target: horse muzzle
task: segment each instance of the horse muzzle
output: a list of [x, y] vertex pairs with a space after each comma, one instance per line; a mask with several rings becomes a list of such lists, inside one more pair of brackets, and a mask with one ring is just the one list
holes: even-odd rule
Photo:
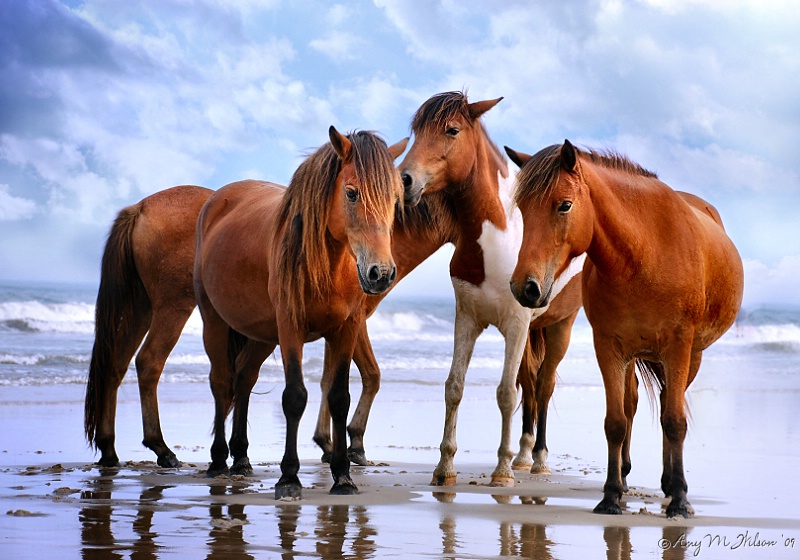
[[512, 293], [517, 301], [524, 307], [534, 309], [539, 309], [545, 307], [549, 304], [550, 294], [552, 290], [552, 282], [550, 282], [545, 291], [538, 281], [532, 278], [528, 277], [523, 283], [515, 283], [512, 279], [510, 286]]
[[403, 171], [401, 175], [404, 191], [404, 203], [406, 206], [413, 207], [419, 203], [425, 190], [425, 183], [419, 180], [415, 180], [413, 174], [407, 171]]
[[381, 263], [374, 263], [362, 266], [360, 262], [357, 267], [359, 282], [364, 292], [370, 295], [378, 295], [384, 293], [391, 287], [395, 280], [397, 275], [397, 270], [395, 264]]

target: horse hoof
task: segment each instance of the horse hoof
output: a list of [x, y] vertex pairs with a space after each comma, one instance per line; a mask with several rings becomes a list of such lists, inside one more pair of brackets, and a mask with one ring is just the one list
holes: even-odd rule
[[348, 458], [351, 463], [356, 465], [363, 466], [369, 466], [370, 464], [366, 457], [364, 449], [349, 449], [348, 452]]
[[332, 459], [332, 452], [324, 451], [321, 457], [321, 462], [326, 464], [330, 464]]
[[667, 518], [673, 519], [671, 518], [682, 517], [688, 519], [694, 517], [694, 509], [687, 500], [679, 500], [673, 499], [667, 508], [666, 513]]
[[358, 489], [351, 479], [348, 477], [342, 477], [334, 484], [330, 490], [330, 495], [354, 495], [359, 493]]
[[97, 461], [97, 466], [104, 468], [115, 468], [120, 466], [120, 464], [117, 454], [106, 456], [102, 456], [98, 462]]
[[530, 474], [551, 474], [552, 472], [550, 468], [545, 464], [533, 464], [530, 469]]
[[302, 485], [298, 482], [285, 482], [283, 483], [279, 482], [275, 488], [275, 500], [285, 500], [289, 501], [294, 500], [300, 500], [302, 497]]
[[622, 510], [619, 504], [614, 501], [608, 499], [604, 499], [594, 508], [593, 512], [598, 514], [609, 515], [622, 515]]
[[533, 466], [532, 462], [528, 461], [519, 460], [515, 460], [511, 466], [512, 470], [519, 471], [527, 471], [532, 470]]
[[227, 464], [217, 465], [212, 462], [209, 466], [206, 472], [206, 478], [214, 478], [218, 476], [224, 475], [228, 475], [230, 471], [227, 466]]
[[157, 463], [160, 467], [165, 468], [180, 468], [182, 465], [181, 461], [177, 458], [175, 454], [170, 452], [166, 455], [160, 456], [157, 459]]
[[490, 487], [505, 487], [509, 488], [515, 486], [515, 478], [506, 476], [492, 476], [491, 482], [489, 484]]
[[443, 475], [434, 473], [431, 485], [436, 486], [456, 486], [456, 475]]
[[247, 477], [253, 476], [254, 472], [249, 460], [247, 457], [236, 459], [230, 470], [230, 474], [239, 475]]

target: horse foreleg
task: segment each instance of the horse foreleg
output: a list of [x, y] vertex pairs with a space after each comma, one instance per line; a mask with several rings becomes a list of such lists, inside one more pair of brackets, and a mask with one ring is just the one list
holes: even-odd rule
[[178, 468], [182, 464], [165, 442], [161, 427], [158, 400], [158, 386], [167, 358], [177, 343], [183, 328], [191, 314], [195, 304], [193, 299], [185, 308], [164, 309], [159, 305], [154, 305], [154, 311], [150, 330], [136, 358], [136, 367], [141, 406], [143, 429], [143, 445], [151, 449], [157, 456], [157, 465], [167, 468]]
[[346, 322], [332, 335], [327, 339], [330, 343], [327, 347], [332, 352], [331, 361], [334, 374], [328, 396], [328, 400], [333, 426], [333, 452], [330, 465], [334, 483], [330, 491], [331, 494], [344, 495], [358, 494], [358, 490], [350, 476], [350, 463], [347, 451], [347, 431], [346, 427], [350, 404], [349, 379], [349, 374], [358, 328], [357, 320], [352, 318]]
[[363, 466], [370, 464], [366, 457], [363, 440], [370, 411], [375, 398], [380, 387], [381, 372], [373, 351], [365, 323], [357, 335], [353, 359], [359, 370], [362, 381], [362, 389], [359, 401], [347, 430], [350, 438], [350, 446], [348, 450], [348, 456], [351, 462]]
[[514, 318], [504, 330], [505, 344], [505, 352], [503, 372], [496, 393], [497, 402], [501, 415], [501, 434], [500, 443], [497, 454], [498, 463], [491, 476], [490, 486], [509, 487], [514, 486], [515, 480], [511, 464], [514, 454], [511, 447], [511, 429], [513, 414], [517, 400], [517, 390], [515, 382], [527, 340], [530, 319], [529, 315], [518, 318]]
[[279, 317], [279, 340], [284, 368], [285, 380], [285, 386], [282, 396], [282, 406], [286, 421], [286, 430], [285, 449], [281, 465], [281, 476], [275, 487], [275, 498], [279, 500], [283, 498], [296, 499], [302, 498], [302, 485], [298, 476], [300, 465], [297, 447], [298, 427], [307, 403], [308, 395], [303, 379], [302, 364], [303, 336], [288, 325], [292, 324], [286, 317]]
[[603, 380], [606, 399], [606, 412], [604, 427], [608, 449], [608, 456], [607, 477], [603, 488], [604, 496], [600, 503], [594, 508], [594, 513], [609, 514], [622, 514], [620, 502], [624, 488], [621, 470], [621, 452], [623, 443], [627, 434], [627, 420], [624, 408], [625, 386], [625, 377], [630, 365], [612, 350], [614, 346], [612, 341], [595, 336], [594, 345]]
[[313, 438], [314, 442], [322, 449], [323, 453], [321, 458], [321, 462], [326, 463], [330, 463], [333, 450], [330, 427], [331, 423], [331, 417], [328, 399], [334, 375], [334, 366], [331, 362], [332, 352], [329, 344], [326, 340], [325, 345], [324, 360], [322, 376], [320, 383], [321, 393], [321, 397], [317, 423]]
[[249, 443], [247, 435], [247, 423], [250, 397], [253, 387], [257, 381], [261, 365], [274, 350], [276, 345], [257, 342], [250, 339], [236, 358], [233, 391], [233, 411], [232, 428], [230, 442], [230, 452], [232, 459], [231, 473], [246, 476], [252, 476], [253, 470], [247, 454]]
[[445, 386], [445, 419], [443, 437], [440, 447], [440, 460], [434, 471], [431, 485], [446, 486], [455, 485], [457, 476], [453, 462], [455, 454], [457, 450], [456, 431], [458, 408], [463, 396], [465, 378], [468, 365], [472, 355], [477, 338], [483, 329], [472, 315], [457, 306], [454, 334], [454, 351], [450, 371]]

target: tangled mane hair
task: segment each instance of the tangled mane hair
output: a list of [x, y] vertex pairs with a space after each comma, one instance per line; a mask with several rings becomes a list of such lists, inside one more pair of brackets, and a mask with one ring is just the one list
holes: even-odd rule
[[[305, 313], [305, 291], [309, 286], [314, 297], [325, 297], [329, 295], [332, 281], [327, 227], [331, 205], [335, 204], [336, 180], [342, 168], [342, 161], [329, 141], [307, 158], [296, 170], [284, 195], [278, 217], [278, 229], [285, 231], [276, 269], [279, 288], [279, 304], [288, 306], [291, 319], [297, 325]], [[368, 213], [380, 220], [389, 221], [402, 188], [399, 176], [385, 142], [372, 131], [356, 131], [346, 135], [352, 144], [351, 159], [359, 185], [359, 195]]]
[[[517, 204], [536, 203], [550, 196], [558, 181], [562, 167], [561, 153], [563, 144], [555, 144], [542, 149], [530, 158], [522, 167], [517, 176], [517, 186], [514, 199]], [[635, 175], [657, 179], [657, 175], [614, 150], [599, 150], [589, 149], [585, 150], [575, 147], [576, 154], [579, 162], [582, 158], [592, 163], [608, 168]]]

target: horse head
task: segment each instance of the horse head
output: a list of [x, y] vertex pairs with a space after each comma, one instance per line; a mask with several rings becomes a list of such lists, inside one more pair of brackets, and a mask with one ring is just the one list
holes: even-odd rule
[[568, 140], [562, 145], [549, 146], [532, 156], [505, 147], [510, 159], [520, 167], [515, 195], [515, 201], [523, 216], [523, 238], [516, 266], [511, 278], [510, 287], [516, 299], [525, 307], [540, 308], [548, 306], [554, 294], [554, 286], [558, 278], [577, 259], [582, 257], [588, 248], [592, 238], [593, 210], [589, 194], [583, 179], [579, 158], [579, 152]]
[[396, 207], [402, 199], [402, 183], [393, 162], [406, 148], [407, 138], [388, 148], [385, 143], [373, 134], [364, 131], [344, 136], [331, 126], [329, 130], [331, 145], [342, 162], [336, 181], [336, 192], [329, 217], [328, 230], [334, 238], [345, 243], [356, 260], [359, 283], [366, 294], [380, 294], [389, 289], [396, 277], [396, 269], [391, 250], [391, 233]]
[[423, 194], [439, 191], [449, 184], [461, 184], [474, 169], [479, 145], [486, 136], [479, 118], [503, 98], [469, 103], [462, 92], [449, 92], [434, 95], [420, 107], [412, 121], [412, 129], [415, 135], [415, 139], [409, 152], [399, 166], [405, 194], [405, 203], [412, 206], [417, 204]]

